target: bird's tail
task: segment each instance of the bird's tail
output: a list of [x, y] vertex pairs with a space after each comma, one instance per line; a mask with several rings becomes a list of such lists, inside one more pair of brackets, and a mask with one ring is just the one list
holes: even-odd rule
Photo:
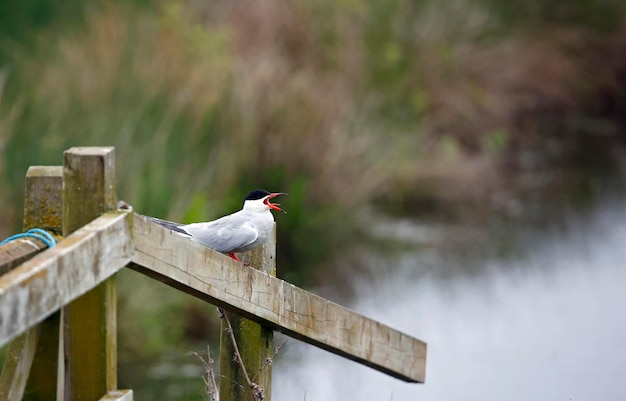
[[155, 217], [145, 216], [148, 219], [164, 227], [177, 232], [187, 235], [190, 235], [183, 229], [182, 228], [183, 224], [173, 222], [156, 218]]

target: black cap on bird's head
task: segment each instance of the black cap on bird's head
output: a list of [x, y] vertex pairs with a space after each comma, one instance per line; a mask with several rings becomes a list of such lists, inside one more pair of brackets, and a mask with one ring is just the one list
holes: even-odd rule
[[246, 196], [245, 200], [258, 200], [263, 198], [269, 195], [271, 195], [271, 193], [265, 190], [261, 189], [258, 189], [251, 192]]
[[251, 192], [246, 196], [245, 200], [259, 200], [264, 199], [263, 202], [266, 205], [271, 209], [277, 210], [286, 213], [285, 211], [280, 208], [280, 204], [276, 204], [270, 203], [270, 199], [279, 195], [288, 195], [285, 193], [271, 193], [262, 189], [258, 189]]

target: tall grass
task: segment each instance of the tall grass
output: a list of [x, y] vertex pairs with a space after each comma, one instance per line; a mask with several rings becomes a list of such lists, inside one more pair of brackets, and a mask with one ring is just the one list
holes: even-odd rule
[[[546, 109], [557, 114], [558, 125], [580, 111], [580, 78], [590, 67], [579, 54], [595, 42], [585, 20], [576, 19], [586, 7], [582, 2], [542, 13], [517, 1], [502, 9], [490, 3], [453, 0], [442, 2], [394, 0], [367, 2], [360, 0], [287, 2], [267, 0], [253, 5], [246, 1], [200, 3], [187, 1], [124, 2], [69, 3], [80, 16], [53, 12], [45, 24], [24, 34], [30, 39], [21, 44], [14, 26], [0, 46], [8, 61], [0, 73], [0, 141], [3, 150], [1, 168], [7, 190], [0, 195], [4, 204], [3, 218], [17, 229], [25, 169], [32, 164], [59, 164], [62, 149], [80, 145], [112, 145], [117, 147], [119, 195], [141, 212], [184, 221], [208, 219], [238, 208], [242, 195], [255, 186], [292, 193], [281, 227], [282, 265], [316, 266], [354, 234], [344, 222], [350, 209], [373, 202], [407, 206], [420, 197], [439, 203], [489, 199], [510, 177], [501, 173], [507, 165], [525, 168], [516, 158], [520, 148], [541, 149], [542, 139], [527, 141], [535, 115]], [[617, 38], [603, 48], [619, 48], [625, 29], [617, 30], [622, 19], [614, 16], [604, 29]], [[516, 3], [525, 19], [508, 31], [504, 27]], [[623, 16], [619, 1], [590, 8], [603, 16], [607, 8]], [[624, 67], [618, 58], [606, 70], [606, 76]], [[525, 23], [534, 28], [542, 23], [541, 34], [518, 28]], [[562, 18], [564, 24], [543, 23], [544, 19]]]
[[[386, 161], [378, 158], [375, 144], [382, 139], [353, 130], [350, 123], [354, 100], [352, 90], [342, 80], [341, 72], [303, 61], [314, 60], [317, 43], [308, 44], [306, 37], [291, 37], [304, 29], [291, 21], [299, 10], [284, 10], [279, 2], [269, 2], [255, 10], [242, 3], [226, 6], [203, 6], [178, 2], [164, 2], [153, 12], [113, 2], [84, 10], [84, 23], [75, 29], [49, 30], [37, 37], [36, 48], [13, 48], [10, 68], [3, 71], [8, 84], [2, 95], [0, 135], [4, 143], [3, 174], [10, 190], [1, 195], [10, 206], [7, 215], [18, 215], [23, 177], [29, 164], [60, 164], [61, 151], [69, 146], [116, 145], [118, 165], [119, 195], [141, 212], [181, 220], [209, 219], [238, 207], [245, 192], [257, 187], [293, 192], [289, 207], [290, 229], [314, 233], [305, 242], [284, 240], [285, 248], [303, 246], [312, 241], [326, 243], [323, 232], [311, 229], [338, 215], [332, 208], [315, 213], [315, 204], [345, 209], [380, 185], [386, 169], [376, 169]], [[309, 219], [298, 219], [301, 208], [309, 208]], [[290, 52], [301, 52], [303, 60], [296, 62]]]

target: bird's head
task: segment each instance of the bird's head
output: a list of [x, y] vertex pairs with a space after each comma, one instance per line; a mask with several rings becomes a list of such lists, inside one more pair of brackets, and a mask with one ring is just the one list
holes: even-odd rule
[[262, 205], [270, 209], [277, 210], [286, 213], [285, 211], [280, 208], [280, 204], [271, 203], [270, 200], [275, 197], [281, 195], [288, 195], [285, 193], [271, 193], [265, 190], [259, 189], [251, 192], [247, 195], [245, 199], [245, 203], [251, 202]]

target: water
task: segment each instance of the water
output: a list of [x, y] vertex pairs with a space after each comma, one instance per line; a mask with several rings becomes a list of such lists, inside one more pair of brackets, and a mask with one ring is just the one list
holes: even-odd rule
[[[526, 241], [523, 252], [514, 258], [475, 258], [470, 261], [447, 256], [444, 251], [434, 249], [406, 253], [400, 260], [399, 266], [376, 280], [359, 283], [359, 294], [351, 305], [352, 309], [406, 332], [428, 343], [426, 384], [409, 384], [292, 339], [274, 370], [273, 399], [278, 401], [307, 400], [418, 400], [431, 401], [478, 400], [482, 401], [549, 400], [626, 400], [626, 222], [626, 199], [614, 202], [606, 202], [590, 217], [571, 224], [569, 230], [541, 234]], [[482, 266], [471, 274], [434, 274], [428, 267], [438, 264], [444, 269], [454, 272], [464, 271], [467, 263]], [[387, 271], [385, 259], [373, 262], [372, 268]]]

